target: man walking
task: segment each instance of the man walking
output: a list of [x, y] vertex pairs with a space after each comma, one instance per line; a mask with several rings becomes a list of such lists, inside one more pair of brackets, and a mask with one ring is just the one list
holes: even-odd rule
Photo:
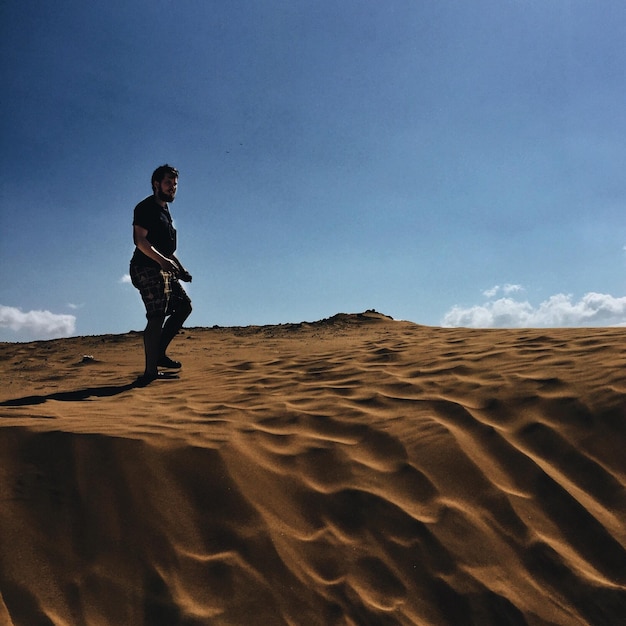
[[192, 311], [191, 301], [178, 280], [190, 282], [191, 276], [176, 257], [176, 231], [173, 226], [168, 204], [174, 201], [178, 183], [178, 170], [166, 164], [157, 168], [152, 175], [151, 183], [153, 193], [138, 204], [134, 209], [133, 238], [136, 247], [130, 265], [130, 274], [133, 285], [139, 290], [146, 309], [147, 324], [143, 335], [145, 354], [145, 371], [136, 384], [145, 385], [161, 377], [166, 377], [165, 373], [157, 371], [159, 367], [173, 369], [181, 368], [181, 363], [171, 359], [165, 354], [168, 346]]

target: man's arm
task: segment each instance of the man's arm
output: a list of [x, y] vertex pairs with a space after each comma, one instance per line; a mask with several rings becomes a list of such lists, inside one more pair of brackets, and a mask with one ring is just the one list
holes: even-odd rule
[[161, 254], [147, 239], [148, 230], [136, 224], [133, 227], [133, 236], [134, 242], [138, 249], [161, 266], [162, 270], [176, 273], [180, 270], [176, 261]]

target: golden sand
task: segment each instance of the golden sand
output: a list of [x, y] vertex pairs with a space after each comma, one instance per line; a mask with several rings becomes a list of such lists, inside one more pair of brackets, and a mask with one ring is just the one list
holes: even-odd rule
[[610, 625], [626, 624], [626, 348], [625, 329], [477, 330], [424, 327], [371, 312], [357, 315], [339, 315], [321, 322], [245, 328], [186, 329], [173, 341], [171, 355], [185, 363], [179, 378], [139, 388], [132, 384], [144, 364], [140, 333], [0, 345], [0, 626], [179, 626]]

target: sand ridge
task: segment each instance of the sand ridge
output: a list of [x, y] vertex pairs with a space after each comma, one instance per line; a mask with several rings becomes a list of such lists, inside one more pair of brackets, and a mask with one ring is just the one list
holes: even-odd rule
[[179, 378], [136, 389], [131, 383], [142, 368], [141, 334], [75, 338], [27, 344], [1, 344], [0, 445], [0, 622], [14, 625], [295, 625], [299, 626], [445, 624], [618, 624], [626, 614], [626, 460], [626, 351], [623, 328], [474, 330], [425, 327], [368, 312], [309, 323], [243, 328], [186, 329], [173, 343], [172, 354], [185, 363]]

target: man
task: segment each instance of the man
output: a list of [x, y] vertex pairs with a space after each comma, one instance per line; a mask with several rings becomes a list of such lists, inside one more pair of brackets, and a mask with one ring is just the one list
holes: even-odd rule
[[165, 378], [168, 374], [158, 371], [159, 367], [173, 369], [181, 368], [181, 363], [171, 359], [165, 354], [168, 346], [192, 311], [191, 301], [178, 280], [190, 282], [192, 277], [175, 256], [176, 244], [176, 231], [173, 226], [168, 204], [174, 201], [178, 183], [178, 171], [172, 166], [165, 164], [154, 170], [151, 181], [153, 193], [138, 204], [134, 210], [133, 237], [136, 247], [130, 265], [130, 274], [133, 285], [139, 290], [146, 309], [147, 324], [143, 336], [145, 355], [145, 371], [136, 384], [145, 385], [159, 378]]

